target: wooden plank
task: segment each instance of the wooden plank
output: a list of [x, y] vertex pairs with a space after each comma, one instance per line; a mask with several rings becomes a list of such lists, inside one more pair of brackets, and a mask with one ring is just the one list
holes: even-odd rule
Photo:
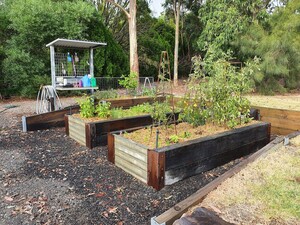
[[166, 151], [166, 170], [177, 167], [183, 166], [190, 163], [217, 155], [246, 145], [254, 140], [269, 139], [269, 130], [270, 124], [262, 122], [262, 123], [252, 125], [232, 130], [218, 134], [200, 138], [189, 141], [182, 143], [177, 144], [164, 148], [162, 148], [158, 151]]
[[191, 163], [170, 169], [165, 171], [165, 185], [170, 185], [185, 178], [201, 173], [225, 164], [225, 163], [229, 162], [234, 159], [236, 159], [249, 154], [264, 146], [269, 142], [267, 139], [262, 139], [264, 140], [255, 141], [231, 150], [220, 154], [205, 158], [199, 161], [195, 161]]
[[271, 126], [271, 132], [272, 134], [283, 135], [287, 135], [296, 131], [292, 130], [279, 127]]
[[150, 187], [151, 186], [157, 190], [159, 190], [163, 188], [165, 184], [165, 154], [164, 152], [160, 152], [160, 153], [153, 150], [148, 150], [148, 158], [147, 162], [148, 166], [148, 172], [147, 183]]
[[85, 123], [85, 131], [86, 147], [87, 147], [91, 149], [96, 146], [96, 129], [95, 124], [91, 123]]
[[64, 116], [65, 125], [65, 129], [66, 135], [70, 136], [69, 135], [69, 124], [68, 120], [69, 116], [67, 115]]
[[270, 122], [272, 126], [277, 127], [278, 127], [295, 131], [300, 130], [300, 120], [292, 120], [285, 118], [279, 118], [265, 116], [261, 115], [261, 120], [266, 122]]
[[259, 109], [260, 111], [261, 116], [272, 117], [284, 119], [293, 120], [300, 120], [300, 111], [292, 110], [282, 109], [270, 108], [264, 107], [260, 107], [252, 106], [255, 108]]
[[97, 135], [107, 134], [109, 132], [118, 130], [122, 130], [130, 128], [144, 126], [151, 125], [152, 123], [152, 119], [150, 115], [145, 115], [143, 116], [138, 116], [130, 117], [119, 119], [111, 120], [107, 120], [96, 123], [95, 122]]
[[278, 149], [282, 145], [283, 137], [278, 137], [267, 145], [247, 158], [233, 168], [217, 178], [184, 200], [174, 206], [162, 214], [157, 217], [151, 219], [158, 224], [163, 224], [170, 225], [191, 207], [196, 205], [200, 203], [208, 193], [215, 189], [224, 181], [240, 171], [244, 168], [250, 163], [254, 161], [265, 154], [269, 151], [273, 149]]
[[115, 163], [115, 152], [114, 148], [115, 150], [114, 141], [114, 135], [115, 134], [109, 133], [107, 138], [108, 142], [108, 161], [113, 162], [111, 163]]
[[97, 139], [96, 128], [95, 124], [89, 124], [89, 126], [90, 132], [89, 130], [90, 135], [91, 147], [92, 148], [97, 146]]
[[[78, 113], [80, 108], [79, 105], [74, 105], [72, 106], [68, 106], [63, 109], [31, 116], [26, 116], [23, 120], [25, 123], [22, 124], [24, 132], [29, 131], [31, 131], [43, 129], [48, 129], [48, 128], [61, 126], [61, 127], [65, 126], [64, 115], [67, 114], [71, 114]], [[129, 99], [112, 99], [106, 100], [111, 102], [111, 106], [114, 107], [122, 107], [129, 108], [129, 107], [139, 103], [150, 102], [150, 103], [154, 101], [154, 97], [140, 97], [135, 100]], [[159, 97], [158, 100], [161, 101], [166, 98], [164, 97]], [[94, 104], [98, 104], [97, 100]]]
[[91, 131], [92, 133], [91, 128], [89, 124], [85, 124], [85, 132], [84, 130], [85, 134], [85, 139], [86, 147], [90, 148], [91, 150], [92, 148], [92, 144]]
[[64, 126], [64, 115], [66, 114], [75, 113], [79, 112], [79, 107], [80, 106], [76, 105], [74, 106], [70, 106], [60, 110], [58, 110], [51, 112], [30, 116], [26, 116], [26, 124], [23, 125], [23, 129], [25, 125], [27, 130], [28, 131], [32, 131], [40, 129], [46, 129], [50, 128], [54, 126]]

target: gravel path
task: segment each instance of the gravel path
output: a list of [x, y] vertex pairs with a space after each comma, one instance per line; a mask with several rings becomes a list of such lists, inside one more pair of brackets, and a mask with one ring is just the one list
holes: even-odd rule
[[[193, 193], [236, 164], [239, 160], [226, 165], [166, 187], [160, 191], [156, 191], [142, 183], [107, 161], [107, 147], [97, 147], [91, 150], [78, 144], [66, 135], [63, 128], [57, 128], [25, 133], [21, 131], [20, 119], [22, 115], [30, 115], [34, 110], [33, 101], [27, 101], [1, 103], [0, 107], [9, 104], [20, 105], [15, 108], [8, 109], [0, 114], [0, 200], [0, 224], [10, 224], [14, 225], [25, 224], [116, 224], [149, 224], [151, 217], [157, 216]], [[67, 99], [71, 105], [72, 100]]]
[[[0, 130], [1, 128], [10, 127], [15, 127], [21, 124], [21, 120], [22, 116], [27, 116], [37, 114], [35, 113], [36, 109], [36, 100], [19, 100], [13, 99], [15, 100], [10, 100], [0, 101]], [[64, 107], [76, 104], [76, 98], [72, 98], [70, 97], [68, 98], [60, 98], [63, 107]]]

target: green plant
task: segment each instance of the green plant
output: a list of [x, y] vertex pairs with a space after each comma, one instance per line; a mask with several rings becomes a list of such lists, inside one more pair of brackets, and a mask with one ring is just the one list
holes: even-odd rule
[[166, 125], [168, 120], [167, 115], [171, 110], [171, 109], [168, 103], [166, 102], [158, 103], [160, 102], [154, 102], [152, 105], [152, 109], [150, 113], [151, 116], [154, 121], [154, 123], [158, 124], [162, 124], [161, 123]]
[[94, 94], [95, 99], [99, 100], [108, 99], [113, 99], [118, 98], [118, 92], [116, 90], [112, 89], [108, 90], [100, 91], [97, 90]]
[[110, 115], [112, 119], [117, 119], [125, 117], [126, 114], [122, 108], [115, 108], [111, 109]]
[[206, 65], [209, 66], [210, 70], [209, 76], [205, 76], [201, 68], [202, 62], [200, 57], [193, 58], [194, 68], [193, 66], [194, 71], [190, 76], [188, 86], [188, 90], [182, 103], [183, 112], [179, 118], [195, 126], [201, 125], [208, 121], [221, 125], [225, 125], [232, 128], [241, 123], [249, 121], [250, 103], [243, 95], [251, 90], [253, 83], [249, 73], [254, 70], [251, 68], [256, 64], [248, 65], [239, 71], [226, 60], [224, 60], [230, 56], [225, 56], [225, 59], [221, 59], [213, 62], [211, 61], [205, 61]]
[[121, 108], [117, 108], [111, 109], [111, 118], [115, 119], [120, 118], [128, 117], [131, 116], [135, 116], [140, 115], [146, 113], [150, 113], [152, 109], [152, 106], [148, 103], [144, 103], [134, 106], [130, 107], [130, 108], [125, 110]]
[[168, 139], [168, 142], [171, 143], [178, 143], [180, 138], [176, 135], [174, 134], [175, 135], [170, 135]]
[[110, 108], [111, 104], [110, 102], [102, 101], [100, 101], [97, 106], [95, 110], [96, 114], [97, 112], [98, 117], [102, 118], [106, 118], [110, 117], [111, 113], [111, 112]]
[[138, 86], [138, 80], [137, 73], [131, 71], [129, 75], [127, 76], [123, 75], [121, 76], [121, 80], [119, 80], [119, 84], [123, 87], [127, 89], [127, 91], [131, 94], [135, 94], [136, 89]]
[[183, 138], [187, 138], [191, 137], [192, 133], [191, 135], [191, 132], [187, 131], [185, 131], [182, 136]]
[[142, 92], [141, 90], [142, 96], [153, 96], [151, 97], [155, 96], [156, 90], [156, 88], [154, 88], [142, 87]]
[[90, 96], [83, 96], [82, 98], [77, 100], [78, 103], [80, 107], [80, 116], [84, 118], [88, 118], [93, 117], [95, 112], [94, 101], [92, 97]]

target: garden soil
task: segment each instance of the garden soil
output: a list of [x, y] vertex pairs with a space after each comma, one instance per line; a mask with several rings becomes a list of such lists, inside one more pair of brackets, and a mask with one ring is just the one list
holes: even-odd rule
[[[0, 103], [0, 194], [0, 224], [9, 224], [13, 225], [26, 224], [134, 224], [142, 225], [150, 223], [151, 217], [157, 216], [184, 199], [229, 169], [242, 159], [236, 160], [215, 169], [184, 180], [171, 186], [167, 186], [159, 192], [139, 181], [107, 161], [107, 147], [97, 147], [91, 150], [78, 144], [67, 136], [65, 134], [64, 128], [55, 128], [46, 130], [23, 133], [21, 127], [21, 115], [32, 115], [34, 111], [35, 101], [28, 100], [23, 101], [5, 102]], [[75, 103], [73, 99], [63, 99], [64, 106]], [[15, 105], [15, 108], [5, 107], [8, 105]]]

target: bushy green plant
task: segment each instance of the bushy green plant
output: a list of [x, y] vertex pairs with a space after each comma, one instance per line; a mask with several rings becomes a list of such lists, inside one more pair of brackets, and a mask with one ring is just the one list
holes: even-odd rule
[[112, 108], [110, 114], [112, 119], [115, 119], [124, 118], [126, 115], [125, 111], [121, 108]]
[[186, 95], [183, 104], [183, 113], [181, 118], [195, 126], [201, 125], [207, 121], [219, 124], [220, 125], [226, 125], [231, 128], [232, 128], [241, 123], [249, 121], [250, 103], [243, 95], [251, 90], [253, 83], [250, 74], [252, 70], [250, 65], [239, 71], [226, 60], [222, 59], [212, 62], [210, 66], [211, 70], [210, 76], [205, 76], [202, 71], [201, 67], [196, 65], [200, 65], [201, 58], [194, 58], [195, 63], [194, 72], [190, 77], [189, 91]]
[[176, 135], [174, 134], [175, 135], [170, 135], [168, 139], [168, 142], [171, 143], [178, 143], [180, 138]]
[[142, 87], [142, 92], [141, 90], [142, 96], [149, 96], [154, 97], [156, 93], [156, 89], [154, 88]]
[[152, 106], [148, 103], [145, 103], [130, 107], [129, 109], [125, 110], [121, 108], [116, 108], [111, 110], [111, 117], [114, 119], [121, 118], [125, 117], [134, 116], [140, 115], [144, 113], [150, 113], [152, 109]]
[[77, 100], [78, 103], [80, 107], [80, 116], [84, 118], [88, 118], [93, 117], [95, 112], [94, 101], [92, 97], [90, 96], [85, 96], [80, 99]]
[[111, 115], [111, 109], [110, 111], [111, 103], [109, 102], [103, 101], [99, 101], [99, 102], [95, 110], [96, 114], [97, 112], [98, 117], [103, 118], [109, 118]]
[[138, 80], [137, 73], [131, 71], [129, 75], [127, 76], [123, 75], [121, 76], [121, 80], [119, 80], [119, 84], [123, 87], [127, 89], [127, 90], [130, 94], [134, 95], [136, 91], [136, 89], [138, 86]]
[[111, 89], [110, 90], [106, 90], [100, 91], [97, 90], [94, 94], [94, 98], [98, 100], [109, 99], [113, 99], [118, 98], [119, 95], [118, 94], [117, 90]]
[[154, 121], [154, 123], [163, 124], [167, 124], [168, 119], [167, 114], [168, 113], [171, 111], [170, 105], [166, 102], [158, 103], [160, 102], [154, 102], [152, 105], [152, 109], [150, 113], [151, 116]]

